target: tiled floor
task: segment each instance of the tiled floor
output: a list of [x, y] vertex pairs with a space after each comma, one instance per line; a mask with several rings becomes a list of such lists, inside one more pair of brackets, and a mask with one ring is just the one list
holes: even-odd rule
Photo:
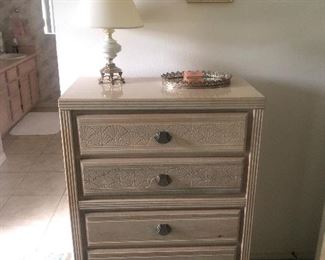
[[39, 136], [7, 136], [3, 141], [7, 159], [0, 167], [0, 260], [61, 260], [72, 259], [72, 247], [67, 195], [66, 194], [65, 181], [60, 140], [60, 134], [55, 135]]

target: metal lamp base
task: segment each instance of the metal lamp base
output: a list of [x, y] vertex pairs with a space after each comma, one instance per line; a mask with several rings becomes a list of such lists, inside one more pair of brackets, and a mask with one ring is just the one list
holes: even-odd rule
[[113, 40], [112, 34], [114, 33], [114, 29], [105, 29], [104, 32], [105, 32], [104, 51], [105, 57], [107, 61], [105, 67], [100, 70], [101, 78], [99, 79], [99, 83], [113, 86], [114, 85], [120, 85], [124, 83], [126, 82], [122, 76], [122, 70], [116, 66], [113, 62], [114, 58], [118, 55], [116, 54], [121, 51], [121, 47], [117, 42], [114, 38]]
[[108, 84], [115, 85], [116, 83], [118, 84], [125, 83], [125, 81], [123, 77], [122, 76], [123, 71], [114, 64], [116, 63], [109, 63], [105, 65], [105, 67], [100, 70], [101, 78], [99, 79], [99, 83], [102, 84]]

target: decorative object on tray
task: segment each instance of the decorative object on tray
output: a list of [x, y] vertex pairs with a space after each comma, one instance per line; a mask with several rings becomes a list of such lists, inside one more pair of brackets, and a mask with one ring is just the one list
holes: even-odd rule
[[163, 86], [168, 89], [191, 88], [220, 88], [230, 86], [232, 74], [228, 73], [223, 73], [207, 71], [179, 71], [175, 72], [166, 73], [161, 75]]
[[111, 85], [120, 84], [125, 82], [122, 76], [122, 70], [116, 66], [113, 62], [114, 59], [121, 50], [121, 46], [117, 42], [112, 36], [115, 29], [127, 29], [143, 27], [143, 23], [132, 0], [125, 0], [121, 1], [113, 0], [83, 0], [81, 3], [81, 7], [82, 13], [84, 13], [86, 26], [87, 25], [94, 28], [100, 28], [104, 30], [106, 36], [105, 40], [104, 51], [105, 57], [107, 61], [105, 67], [100, 70], [101, 76], [98, 83]]

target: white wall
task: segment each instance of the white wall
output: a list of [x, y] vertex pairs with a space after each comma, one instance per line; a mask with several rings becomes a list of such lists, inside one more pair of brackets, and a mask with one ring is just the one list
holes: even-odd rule
[[[125, 76], [158, 76], [167, 71], [194, 69], [222, 70], [242, 75], [267, 97], [267, 106], [265, 115], [260, 172], [257, 191], [257, 201], [253, 237], [252, 251], [254, 255], [275, 256], [289, 256], [291, 251], [296, 251], [298, 255], [314, 256], [324, 197], [325, 141], [325, 0], [235, 0], [230, 4], [187, 4], [185, 0], [135, 0], [145, 24], [143, 29], [117, 31], [114, 36], [124, 48], [116, 60], [117, 65], [124, 69]], [[96, 30], [76, 28], [72, 25], [71, 14], [75, 13], [77, 0], [54, 0], [57, 26], [57, 37], [61, 82], [63, 90], [80, 74], [97, 74], [98, 69], [103, 65], [101, 57], [102, 34]]]

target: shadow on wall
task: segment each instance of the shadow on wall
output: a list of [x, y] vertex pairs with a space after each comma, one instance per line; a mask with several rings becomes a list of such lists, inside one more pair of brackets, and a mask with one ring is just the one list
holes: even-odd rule
[[[142, 31], [132, 32], [136, 43], [142, 37], [147, 38], [147, 51], [155, 54], [155, 67], [146, 70], [148, 74], [156, 75], [162, 72], [189, 69], [202, 69], [231, 71], [244, 77], [266, 96], [267, 104], [265, 113], [260, 172], [257, 190], [257, 200], [251, 253], [257, 257], [277, 257], [290, 258], [293, 250], [300, 257], [313, 258], [315, 251], [323, 202], [325, 197], [324, 180], [325, 162], [322, 157], [325, 152], [325, 101], [324, 97], [325, 67], [325, 35], [319, 35], [323, 7], [318, 6], [316, 2], [290, 5], [282, 3], [277, 4], [263, 1], [215, 5], [188, 5], [182, 4], [157, 7], [145, 1], [138, 1], [140, 11], [146, 25]], [[122, 42], [127, 42], [131, 35], [121, 32], [119, 36]], [[151, 62], [148, 55], [142, 60], [145, 65]], [[133, 45], [127, 51], [132, 53]]]
[[[306, 88], [302, 85], [268, 79], [251, 78], [250, 82], [255, 86], [266, 96], [267, 100], [263, 129], [260, 171], [257, 188], [256, 207], [253, 234], [252, 251], [257, 257], [269, 252], [269, 257], [280, 256], [286, 258], [290, 257], [291, 252], [295, 251], [298, 256], [311, 259], [315, 254], [322, 208], [325, 196], [324, 183], [325, 161], [321, 158], [325, 151], [325, 140], [324, 136], [325, 122], [325, 109], [324, 96], [316, 92]], [[284, 244], [279, 244], [275, 242], [283, 240]], [[265, 244], [269, 249], [264, 253]]]

